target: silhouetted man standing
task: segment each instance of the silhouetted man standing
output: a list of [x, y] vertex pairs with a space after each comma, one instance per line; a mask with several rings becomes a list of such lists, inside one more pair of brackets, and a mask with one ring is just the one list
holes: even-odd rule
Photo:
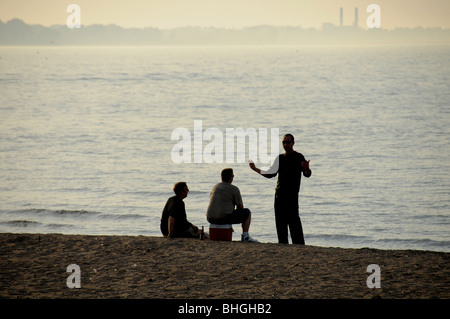
[[282, 142], [285, 153], [278, 156], [272, 166], [268, 171], [263, 171], [256, 167], [252, 161], [249, 165], [252, 169], [266, 178], [272, 178], [278, 174], [278, 178], [275, 195], [275, 201], [274, 205], [276, 226], [279, 243], [283, 243], [288, 244], [288, 225], [290, 232], [293, 244], [305, 244], [301, 221], [299, 215], [299, 211], [298, 196], [300, 188], [301, 179], [301, 175], [309, 178], [312, 172], [309, 167], [309, 163], [302, 154], [292, 150], [295, 143], [293, 135], [287, 134], [283, 136]]

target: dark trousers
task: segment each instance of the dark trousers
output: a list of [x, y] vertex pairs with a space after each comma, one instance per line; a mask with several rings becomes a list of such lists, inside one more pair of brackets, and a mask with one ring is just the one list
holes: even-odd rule
[[278, 238], [279, 243], [288, 244], [288, 226], [293, 244], [305, 244], [301, 221], [299, 216], [298, 193], [293, 194], [275, 194], [275, 202], [274, 206], [275, 210], [275, 219]]

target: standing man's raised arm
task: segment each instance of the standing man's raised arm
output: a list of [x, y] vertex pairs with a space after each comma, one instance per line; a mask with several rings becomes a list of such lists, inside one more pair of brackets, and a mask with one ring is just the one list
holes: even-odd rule
[[267, 178], [271, 178], [276, 176], [278, 172], [279, 164], [279, 157], [277, 157], [271, 167], [266, 171], [257, 168], [252, 160], [249, 161], [249, 164], [250, 168], [259, 174]]
[[303, 175], [308, 178], [311, 176], [312, 172], [310, 168], [309, 167], [309, 162], [311, 161], [307, 160], [309, 161], [302, 161], [302, 163], [301, 164], [304, 170], [303, 171]]
[[253, 161], [250, 160], [249, 163], [250, 168], [259, 174], [261, 174], [261, 170], [258, 168], [256, 166]]

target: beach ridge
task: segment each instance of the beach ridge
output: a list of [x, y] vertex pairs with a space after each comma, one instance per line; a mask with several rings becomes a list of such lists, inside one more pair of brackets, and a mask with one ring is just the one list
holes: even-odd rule
[[[450, 273], [449, 269], [450, 253], [418, 250], [386, 250], [367, 248], [359, 249], [261, 243], [226, 242], [191, 239], [168, 239], [160, 237], [139, 236], [84, 235], [0, 233], [0, 298], [14, 299], [71, 298], [94, 299], [124, 298], [177, 299], [298, 299], [323, 298], [330, 299], [343, 298], [370, 299], [374, 298], [407, 299], [450, 298]], [[379, 266], [379, 277], [373, 269], [370, 265]], [[80, 289], [76, 287], [77, 275]], [[380, 288], [374, 286], [378, 280]]]

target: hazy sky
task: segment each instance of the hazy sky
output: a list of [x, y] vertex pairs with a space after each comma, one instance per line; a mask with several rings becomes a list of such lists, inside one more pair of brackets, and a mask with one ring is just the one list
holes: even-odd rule
[[294, 26], [321, 28], [322, 23], [339, 24], [339, 8], [344, 7], [344, 25], [350, 25], [354, 22], [354, 7], [359, 7], [359, 23], [360, 27], [366, 27], [366, 20], [369, 15], [366, 11], [367, 6], [372, 3], [378, 4], [381, 9], [381, 24], [383, 29], [392, 29], [398, 27], [435, 27], [450, 28], [450, 0], [285, 0], [66, 0], [0, 0], [0, 20], [5, 22], [15, 18], [19, 18], [30, 24], [39, 24], [47, 26], [55, 24], [65, 25], [66, 20], [69, 15], [66, 11], [68, 5], [74, 3], [79, 5], [81, 9], [81, 25], [102, 24], [114, 24], [124, 27], [155, 27], [164, 29], [185, 26], [207, 26], [231, 28], [238, 28], [257, 25]]

